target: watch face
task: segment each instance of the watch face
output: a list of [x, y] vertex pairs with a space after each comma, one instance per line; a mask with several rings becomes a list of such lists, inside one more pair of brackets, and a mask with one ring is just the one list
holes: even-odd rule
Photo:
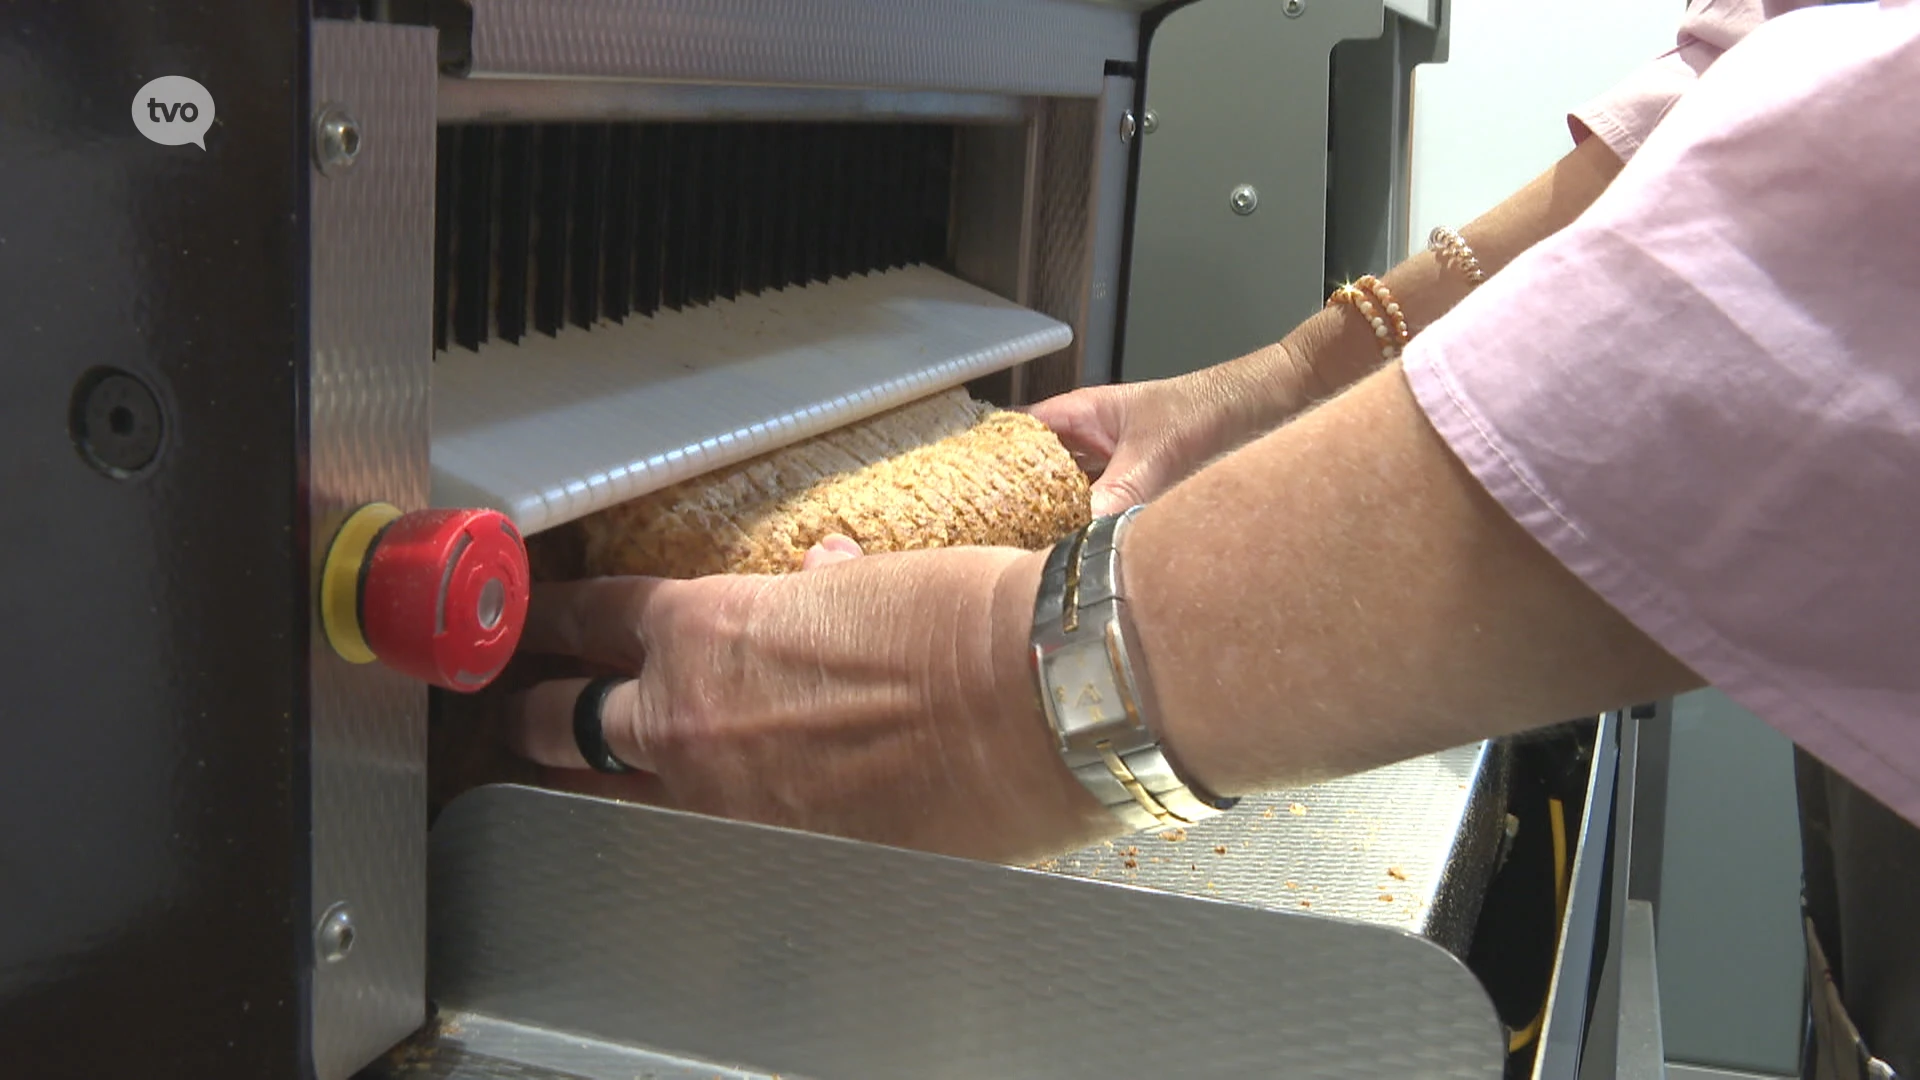
[[1102, 636], [1093, 636], [1056, 650], [1045, 659], [1046, 683], [1061, 736], [1070, 741], [1091, 731], [1132, 724]]

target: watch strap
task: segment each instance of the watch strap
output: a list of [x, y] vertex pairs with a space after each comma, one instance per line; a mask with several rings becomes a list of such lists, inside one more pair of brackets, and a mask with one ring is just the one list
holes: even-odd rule
[[1032, 640], [1033, 660], [1044, 706], [1068, 767], [1095, 797], [1135, 830], [1196, 823], [1231, 807], [1237, 800], [1216, 798], [1183, 781], [1165, 754], [1148, 718], [1155, 698], [1120, 586], [1119, 543], [1140, 507], [1121, 514], [1097, 519], [1054, 547], [1045, 565], [1036, 605]]

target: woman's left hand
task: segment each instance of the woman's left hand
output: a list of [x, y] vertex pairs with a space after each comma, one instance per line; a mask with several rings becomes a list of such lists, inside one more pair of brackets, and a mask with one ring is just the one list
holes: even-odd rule
[[518, 752], [555, 770], [554, 779], [574, 790], [651, 802], [702, 813], [978, 858], [1029, 862], [1121, 831], [1063, 765], [1035, 690], [1025, 651], [1042, 556], [1006, 549], [956, 549], [862, 556], [850, 541], [831, 540], [809, 553], [807, 572], [779, 577], [720, 576], [687, 581], [619, 577], [535, 588], [522, 649], [565, 656], [636, 675], [610, 693], [602, 714], [606, 746], [634, 775], [589, 773], [573, 737], [572, 711], [585, 679], [551, 679], [517, 695], [508, 707], [511, 738]]

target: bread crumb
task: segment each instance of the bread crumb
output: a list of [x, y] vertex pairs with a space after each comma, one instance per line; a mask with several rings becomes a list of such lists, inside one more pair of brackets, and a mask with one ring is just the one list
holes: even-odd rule
[[1379, 898], [1383, 902], [1391, 902], [1394, 900], [1394, 896], [1390, 893], [1382, 893]]
[[1163, 841], [1174, 843], [1184, 841], [1187, 837], [1187, 831], [1182, 828], [1175, 828], [1159, 835]]
[[1270, 819], [1275, 817], [1275, 812], [1273, 807], [1270, 806], [1264, 809], [1261, 816], [1264, 818]]
[[1133, 846], [1130, 846], [1122, 850], [1121, 854], [1128, 857], [1137, 857], [1139, 853], [1137, 847]]
[[1304, 816], [1308, 813], [1308, 809], [1305, 805], [1295, 802], [1290, 804], [1288, 808], [1290, 813], [1295, 816]]
[[1223, 845], [1215, 845], [1214, 852], [1219, 855], [1225, 855], [1228, 849]]
[[1408, 880], [1407, 876], [1404, 871], [1397, 867], [1391, 866], [1387, 868], [1387, 874], [1394, 879], [1398, 881], [1404, 882]]
[[1284, 887], [1290, 890], [1297, 890], [1298, 888], [1297, 882], [1290, 880], [1284, 881]]
[[1136, 859], [1130, 857], [1123, 860], [1123, 865], [1126, 869], [1133, 870], [1138, 868], [1138, 863]]
[[1312, 904], [1311, 900], [1299, 900], [1299, 906], [1303, 908], [1311, 908]]

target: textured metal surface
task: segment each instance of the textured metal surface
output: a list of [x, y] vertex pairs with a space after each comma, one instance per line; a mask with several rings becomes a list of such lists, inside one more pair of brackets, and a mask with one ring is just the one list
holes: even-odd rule
[[1083, 3], [1065, 0], [474, 0], [472, 73], [967, 91], [1015, 94], [1096, 96], [1107, 60], [1134, 60], [1139, 3]]
[[[1156, 132], [1141, 142], [1122, 373], [1130, 382], [1175, 375], [1231, 359], [1278, 341], [1323, 304], [1329, 167], [1330, 51], [1342, 40], [1379, 36], [1385, 19], [1380, 0], [1312, 0], [1299, 18], [1287, 18], [1273, 0], [1207, 0], [1173, 11], [1152, 35], [1145, 100], [1157, 116]], [[1229, 205], [1229, 192], [1242, 183], [1258, 189], [1259, 212], [1241, 217]]]
[[444, 1007], [692, 1058], [817, 1077], [1347, 1076], [1497, 1077], [1504, 1054], [1497, 1021], [1475, 978], [1452, 956], [1426, 940], [1382, 927], [1246, 907], [503, 785], [476, 790], [453, 802], [435, 826], [432, 848], [432, 963], [434, 999]]
[[[426, 507], [428, 480], [436, 36], [430, 29], [322, 21], [315, 23], [312, 66], [315, 103], [341, 103], [359, 119], [364, 136], [354, 168], [312, 180], [311, 536], [315, 579], [335, 529], [354, 508], [379, 500], [409, 510]], [[352, 950], [341, 962], [318, 966], [313, 982], [313, 1058], [319, 1080], [345, 1077], [419, 1026], [425, 1011], [426, 687], [378, 665], [351, 666], [334, 654], [317, 626], [311, 631], [313, 879], [309, 928], [336, 901], [350, 904], [357, 930]]]
[[918, 399], [1059, 348], [1072, 340], [1069, 327], [927, 267], [914, 266], [596, 327], [589, 332], [525, 338], [519, 346], [491, 341], [475, 353], [448, 353], [434, 363], [433, 499], [438, 506], [482, 505], [500, 510], [530, 534]]
[[[19, 1080], [171, 1075], [212, 1079], [296, 1076], [303, 1068], [306, 857], [302, 435], [298, 406], [306, 379], [304, 132], [305, 4], [284, 0], [216, 0], [159, 6], [147, 0], [74, 0], [0, 7], [0, 465], [0, 680], [0, 1075]], [[96, 365], [127, 372], [152, 387], [165, 417], [160, 457], [135, 479], [112, 480], [83, 461], [68, 433], [70, 394]], [[160, 75], [196, 78], [217, 102], [218, 118], [201, 147], [149, 143], [130, 123], [129, 101]]]
[[1082, 340], [1078, 334], [1086, 324], [1090, 266], [1088, 256], [1095, 173], [1094, 156], [1100, 141], [1095, 127], [1103, 117], [1101, 100], [1056, 99], [1046, 102], [1038, 121], [1031, 297], [1036, 309], [1070, 324], [1077, 330], [1074, 343], [1059, 353], [1032, 363], [1020, 391], [1026, 400], [1039, 400], [1071, 387], [1079, 371]]
[[1034, 106], [1031, 99], [994, 93], [908, 92], [876, 90], [669, 83], [628, 81], [458, 78], [449, 77], [439, 80], [437, 113], [441, 123], [619, 120], [717, 120], [796, 121], [842, 119], [869, 121], [900, 120], [947, 121], [966, 124], [1023, 122]]
[[601, 1040], [470, 1013], [445, 1013], [417, 1037], [378, 1063], [366, 1080], [801, 1080], [792, 1073], [776, 1075], [681, 1058]]
[[1476, 744], [1306, 788], [1247, 798], [1229, 814], [1183, 829], [1156, 829], [1070, 855], [1042, 866], [1048, 871], [1167, 892], [1391, 927], [1428, 938], [1464, 956], [1497, 855], [1505, 808], [1509, 755], [1503, 743]]

